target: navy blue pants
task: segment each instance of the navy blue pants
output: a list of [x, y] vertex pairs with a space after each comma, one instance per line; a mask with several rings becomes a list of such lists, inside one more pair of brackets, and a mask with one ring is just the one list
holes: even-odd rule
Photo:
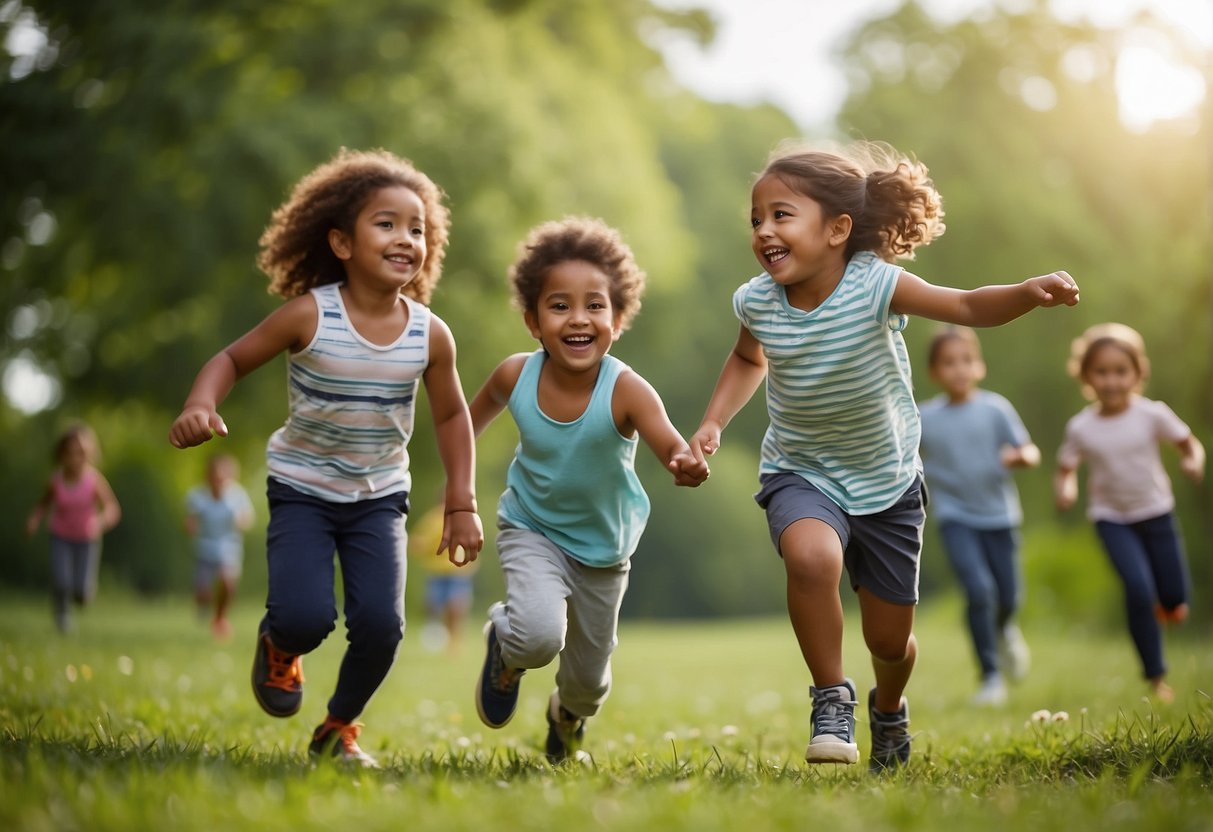
[[267, 485], [270, 518], [267, 532], [268, 594], [264, 624], [275, 647], [290, 654], [305, 654], [315, 649], [335, 627], [337, 616], [335, 597], [335, 555], [341, 566], [348, 646], [340, 667], [336, 689], [328, 704], [328, 713], [347, 722], [358, 717], [392, 666], [404, 629], [404, 606], [407, 494], [403, 492], [380, 498], [350, 503], [336, 503], [309, 496], [271, 478]]
[[981, 530], [953, 522], [943, 522], [939, 530], [946, 552], [967, 599], [967, 622], [983, 679], [999, 672], [998, 635], [1019, 607], [1021, 587], [1018, 553], [1018, 531], [1013, 528]]
[[1161, 629], [1155, 615], [1156, 604], [1170, 611], [1187, 601], [1188, 585], [1185, 561], [1177, 528], [1172, 512], [1158, 517], [1130, 524], [1097, 521], [1095, 526], [1106, 552], [1123, 584], [1125, 606], [1130, 633], [1140, 657], [1145, 678], [1153, 679], [1166, 674]]

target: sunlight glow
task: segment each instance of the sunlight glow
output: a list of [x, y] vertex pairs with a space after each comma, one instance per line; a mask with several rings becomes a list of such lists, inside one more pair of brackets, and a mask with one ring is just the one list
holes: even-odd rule
[[1123, 49], [1118, 56], [1115, 73], [1115, 82], [1123, 123], [1131, 129], [1141, 131], [1147, 129], [1156, 121], [1178, 118], [1194, 112], [1206, 95], [1204, 79], [1198, 69], [1190, 65], [1176, 62], [1147, 45], [1131, 45]]

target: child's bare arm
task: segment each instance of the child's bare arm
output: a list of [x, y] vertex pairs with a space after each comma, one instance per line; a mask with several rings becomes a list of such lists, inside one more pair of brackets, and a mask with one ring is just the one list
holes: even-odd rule
[[893, 311], [949, 323], [978, 327], [998, 326], [1015, 319], [1038, 307], [1072, 306], [1080, 302], [1077, 282], [1064, 270], [1045, 275], [1031, 278], [1017, 284], [993, 285], [967, 290], [934, 285], [908, 272], [903, 272], [898, 279], [890, 304]]
[[507, 358], [493, 371], [473, 398], [469, 406], [472, 422], [474, 435], [479, 436], [484, 430], [505, 408], [516, 384], [528, 354], [520, 353]]
[[1041, 461], [1041, 453], [1038, 447], [1031, 441], [1019, 446], [1008, 445], [1003, 448], [1001, 458], [1004, 467], [1011, 468], [1021, 467], [1030, 468], [1038, 466]]
[[53, 499], [53, 486], [48, 482], [42, 494], [31, 510], [27, 518], [25, 531], [28, 538], [36, 532], [42, 521], [45, 514]]
[[106, 478], [97, 472], [97, 495], [100, 511], [101, 525], [103, 532], [107, 532], [115, 527], [121, 519], [121, 508], [116, 496]]
[[[458, 566], [476, 559], [483, 545], [483, 534], [475, 493], [475, 442], [470, 414], [457, 372], [455, 342], [445, 323], [433, 315], [430, 330], [430, 361], [423, 377], [434, 423], [436, 440], [446, 475], [444, 528], [438, 552], [447, 551], [450, 561]], [[466, 560], [459, 560], [456, 553], [461, 547], [466, 554]]]
[[692, 453], [698, 461], [717, 452], [720, 445], [722, 431], [752, 397], [762, 382], [767, 370], [767, 361], [760, 344], [745, 326], [741, 326], [736, 344], [726, 360], [700, 426], [689, 442]]
[[673, 425], [661, 399], [651, 384], [633, 371], [625, 371], [617, 381], [612, 408], [616, 416], [616, 422], [625, 428], [633, 427], [658, 458], [674, 476], [676, 485], [696, 487], [708, 478], [709, 470], [706, 461], [693, 455], [689, 445]]
[[1186, 476], [1195, 483], [1199, 483], [1203, 480], [1205, 468], [1206, 456], [1204, 448], [1194, 434], [1189, 433], [1188, 437], [1177, 444], [1181, 457], [1180, 463], [1181, 469]]
[[301, 296], [285, 303], [247, 333], [210, 359], [197, 375], [181, 413], [174, 421], [170, 429], [170, 442], [177, 448], [193, 447], [210, 440], [216, 434], [226, 436], [229, 430], [216, 410], [238, 380], [285, 350], [298, 351], [310, 341], [315, 331], [317, 318], [315, 302], [309, 296]]
[[1068, 510], [1076, 503], [1078, 495], [1077, 469], [1069, 466], [1059, 465], [1056, 470], [1053, 478], [1055, 502], [1057, 507], [1063, 511]]

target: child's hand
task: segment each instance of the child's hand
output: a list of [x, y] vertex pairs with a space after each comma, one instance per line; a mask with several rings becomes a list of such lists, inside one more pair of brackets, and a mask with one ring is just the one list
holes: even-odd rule
[[713, 455], [720, 448], [721, 430], [717, 425], [705, 422], [689, 440], [690, 449], [696, 460], [703, 462], [706, 466], [706, 457]]
[[708, 466], [704, 460], [696, 458], [693, 454], [684, 451], [674, 455], [666, 466], [674, 475], [676, 486], [698, 487], [711, 476]]
[[1203, 457], [1189, 456], [1182, 456], [1180, 462], [1180, 467], [1183, 474], [1194, 483], [1198, 484], [1203, 481], [1204, 473], [1204, 461]]
[[1075, 306], [1079, 301], [1079, 289], [1075, 280], [1066, 271], [1059, 271], [1047, 275], [1031, 278], [1025, 281], [1024, 285], [1029, 289], [1036, 305], [1047, 308], [1063, 304], [1069, 306]]
[[483, 530], [479, 516], [474, 510], [458, 510], [445, 513], [442, 537], [436, 555], [440, 555], [446, 550], [450, 562], [456, 566], [464, 566], [476, 560], [484, 542]]
[[223, 420], [215, 410], [198, 406], [185, 408], [173, 423], [170, 429], [170, 441], [173, 446], [182, 449], [199, 445], [212, 439], [214, 435], [227, 436], [228, 430]]

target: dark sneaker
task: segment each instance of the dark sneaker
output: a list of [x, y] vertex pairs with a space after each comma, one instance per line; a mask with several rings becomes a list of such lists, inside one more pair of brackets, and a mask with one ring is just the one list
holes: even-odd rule
[[507, 667], [502, 658], [494, 624], [490, 621], [486, 628], [486, 654], [476, 691], [476, 706], [480, 718], [485, 725], [494, 728], [504, 727], [512, 718], [517, 707], [520, 681], [526, 670]]
[[344, 763], [348, 763], [366, 768], [379, 768], [377, 761], [359, 747], [356, 741], [360, 734], [362, 727], [361, 723], [348, 723], [329, 716], [322, 724], [315, 729], [308, 751], [313, 758], [332, 758]]
[[545, 753], [549, 763], [557, 765], [576, 758], [583, 740], [586, 720], [571, 713], [560, 704], [558, 693], [553, 691], [546, 710], [548, 730], [545, 746]]
[[850, 764], [858, 761], [858, 748], [854, 740], [854, 710], [857, 704], [853, 682], [848, 677], [842, 684], [823, 688], [810, 687], [810, 692], [813, 700], [812, 715], [812, 736], [805, 753], [805, 758], [807, 762], [843, 763]]
[[302, 670], [302, 656], [283, 653], [273, 645], [264, 629], [260, 629], [258, 635], [252, 673], [252, 686], [256, 699], [265, 712], [276, 717], [288, 717], [298, 712], [302, 704], [304, 676]]
[[883, 713], [874, 708], [875, 688], [871, 688], [868, 699], [868, 710], [871, 732], [871, 752], [869, 767], [871, 771], [878, 772], [908, 764], [911, 752], [911, 737], [909, 729], [908, 701], [902, 697], [900, 710], [894, 713]]

